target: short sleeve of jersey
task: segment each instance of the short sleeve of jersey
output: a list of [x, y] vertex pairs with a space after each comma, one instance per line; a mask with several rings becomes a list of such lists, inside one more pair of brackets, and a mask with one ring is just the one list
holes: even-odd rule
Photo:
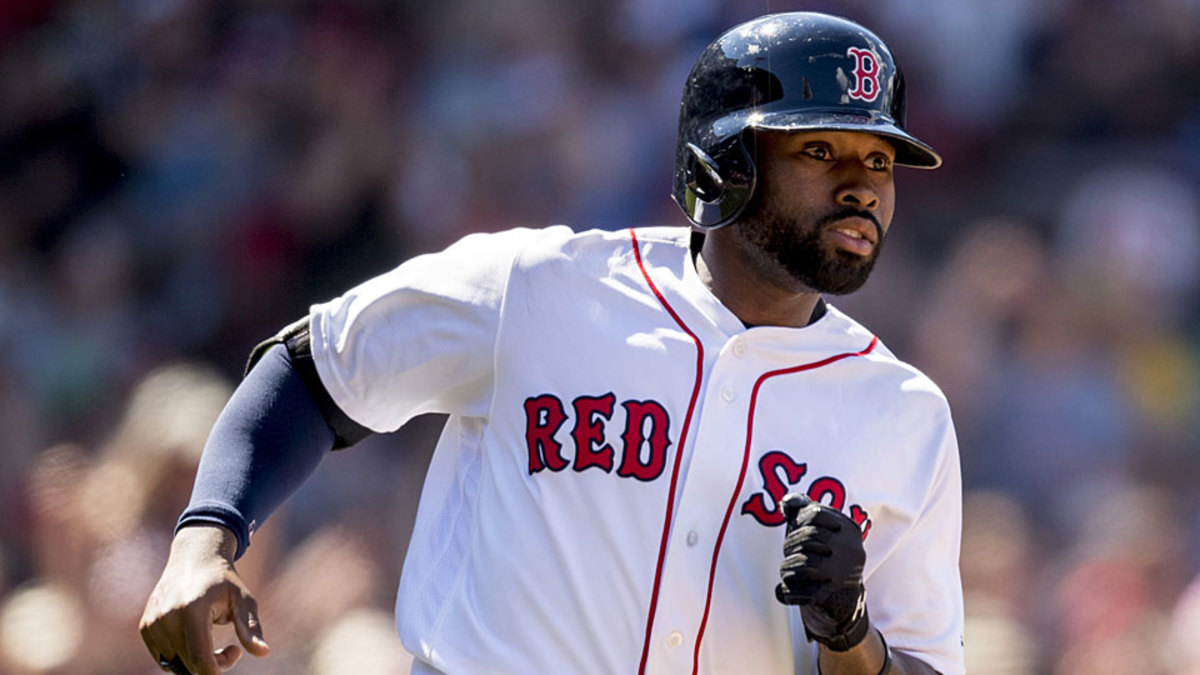
[[520, 251], [534, 241], [570, 236], [569, 228], [560, 226], [541, 230], [517, 229], [500, 233], [468, 235], [441, 252], [414, 257], [387, 273], [366, 281], [337, 298], [310, 308], [313, 359], [319, 376], [334, 402], [354, 421], [380, 433], [395, 430], [411, 418], [429, 411], [479, 417], [486, 413], [492, 388], [494, 346], [509, 276]]

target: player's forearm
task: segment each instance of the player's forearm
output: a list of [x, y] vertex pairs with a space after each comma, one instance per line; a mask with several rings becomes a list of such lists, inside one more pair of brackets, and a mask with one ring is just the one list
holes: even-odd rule
[[866, 638], [857, 645], [845, 651], [835, 651], [823, 645], [820, 647], [819, 662], [821, 675], [877, 675], [883, 669], [885, 662], [885, 647], [878, 632], [871, 628]]
[[191, 501], [179, 520], [179, 529], [197, 525], [218, 525], [231, 531], [237, 539], [235, 558], [244, 553], [252, 530], [259, 525], [314, 472], [321, 459], [333, 446], [334, 434], [304, 384], [294, 370], [282, 345], [276, 345], [256, 364], [236, 390], [215, 424], [207, 442], [198, 470]]
[[937, 675], [936, 671], [917, 658], [894, 650], [889, 650], [887, 656], [892, 660], [888, 668], [884, 671], [886, 645], [878, 631], [872, 629], [867, 638], [853, 648], [843, 652], [836, 652], [822, 645], [819, 659], [821, 675], [881, 675], [885, 672], [889, 675]]
[[922, 661], [905, 653], [892, 650], [891, 654], [893, 661], [890, 675], [938, 675], [937, 671]]

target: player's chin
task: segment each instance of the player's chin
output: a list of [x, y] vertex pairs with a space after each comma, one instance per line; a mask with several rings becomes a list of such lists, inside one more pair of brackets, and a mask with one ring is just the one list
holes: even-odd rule
[[870, 276], [877, 257], [873, 255], [864, 257], [857, 254], [838, 251], [829, 256], [815, 273], [808, 275], [807, 284], [817, 292], [830, 295], [846, 295], [857, 291], [863, 287]]

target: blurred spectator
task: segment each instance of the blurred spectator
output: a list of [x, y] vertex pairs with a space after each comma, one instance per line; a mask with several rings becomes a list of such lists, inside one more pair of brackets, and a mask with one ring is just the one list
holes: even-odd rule
[[13, 674], [63, 672], [62, 668], [79, 657], [86, 629], [86, 622], [81, 600], [77, 597], [74, 590], [59, 584], [31, 583], [20, 588], [6, 599], [0, 612], [0, 662]]
[[313, 651], [308, 671], [315, 675], [340, 675], [347, 672], [370, 673], [381, 675], [404, 675], [409, 672], [413, 658], [403, 650], [396, 633], [393, 616], [390, 612], [362, 609], [349, 612], [323, 634]]
[[967, 672], [977, 675], [1022, 675], [1034, 672], [1040, 654], [1046, 647], [1037, 637], [1034, 622], [1038, 610], [1031, 592], [1041, 561], [1035, 543], [1034, 523], [1015, 500], [1000, 492], [974, 490], [964, 495], [964, 527], [961, 563], [964, 589]]
[[1182, 530], [1173, 515], [1178, 510], [1172, 499], [1154, 486], [1132, 484], [1099, 499], [1082, 523], [1070, 553], [1059, 562], [1065, 563], [1062, 577], [1055, 580], [1052, 610], [1055, 630], [1056, 672], [1065, 675], [1104, 672], [1170, 673], [1167, 650], [1162, 648], [1167, 636], [1169, 616], [1188, 578], [1181, 549]]
[[1173, 612], [1166, 650], [1170, 671], [1176, 675], [1200, 675], [1200, 642], [1195, 637], [1200, 634], [1200, 577], [1196, 577], [1188, 586], [1182, 594]]
[[1182, 177], [1162, 167], [1120, 163], [1084, 174], [1065, 200], [1056, 235], [1065, 274], [1081, 296], [1080, 300], [1093, 304], [1085, 308], [1103, 314], [1106, 328], [1134, 331], [1174, 328], [1193, 308], [1200, 279], [1200, 203], [1194, 189]]

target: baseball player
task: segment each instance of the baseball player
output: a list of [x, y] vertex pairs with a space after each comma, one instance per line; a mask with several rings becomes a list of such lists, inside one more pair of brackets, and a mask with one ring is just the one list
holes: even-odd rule
[[[893, 218], [895, 165], [936, 168], [939, 155], [904, 130], [904, 81], [886, 44], [861, 25], [820, 13], [789, 13], [762, 17], [731, 29], [700, 54], [683, 93], [673, 195], [692, 225], [576, 233], [563, 226], [469, 235], [437, 254], [420, 256], [323, 304], [256, 350], [248, 373], [214, 427], [165, 570], [147, 605], [140, 630], [153, 657], [167, 670], [213, 675], [243, 654], [267, 654], [254, 600], [233, 567], [257, 526], [315, 469], [323, 454], [431, 411], [450, 415], [429, 467], [396, 603], [396, 625], [419, 673], [963, 673], [962, 604], [958, 565], [961, 490], [956, 440], [946, 400], [933, 383], [821, 296], [853, 292], [867, 280]], [[210, 623], [233, 622], [241, 644], [214, 650]]]

